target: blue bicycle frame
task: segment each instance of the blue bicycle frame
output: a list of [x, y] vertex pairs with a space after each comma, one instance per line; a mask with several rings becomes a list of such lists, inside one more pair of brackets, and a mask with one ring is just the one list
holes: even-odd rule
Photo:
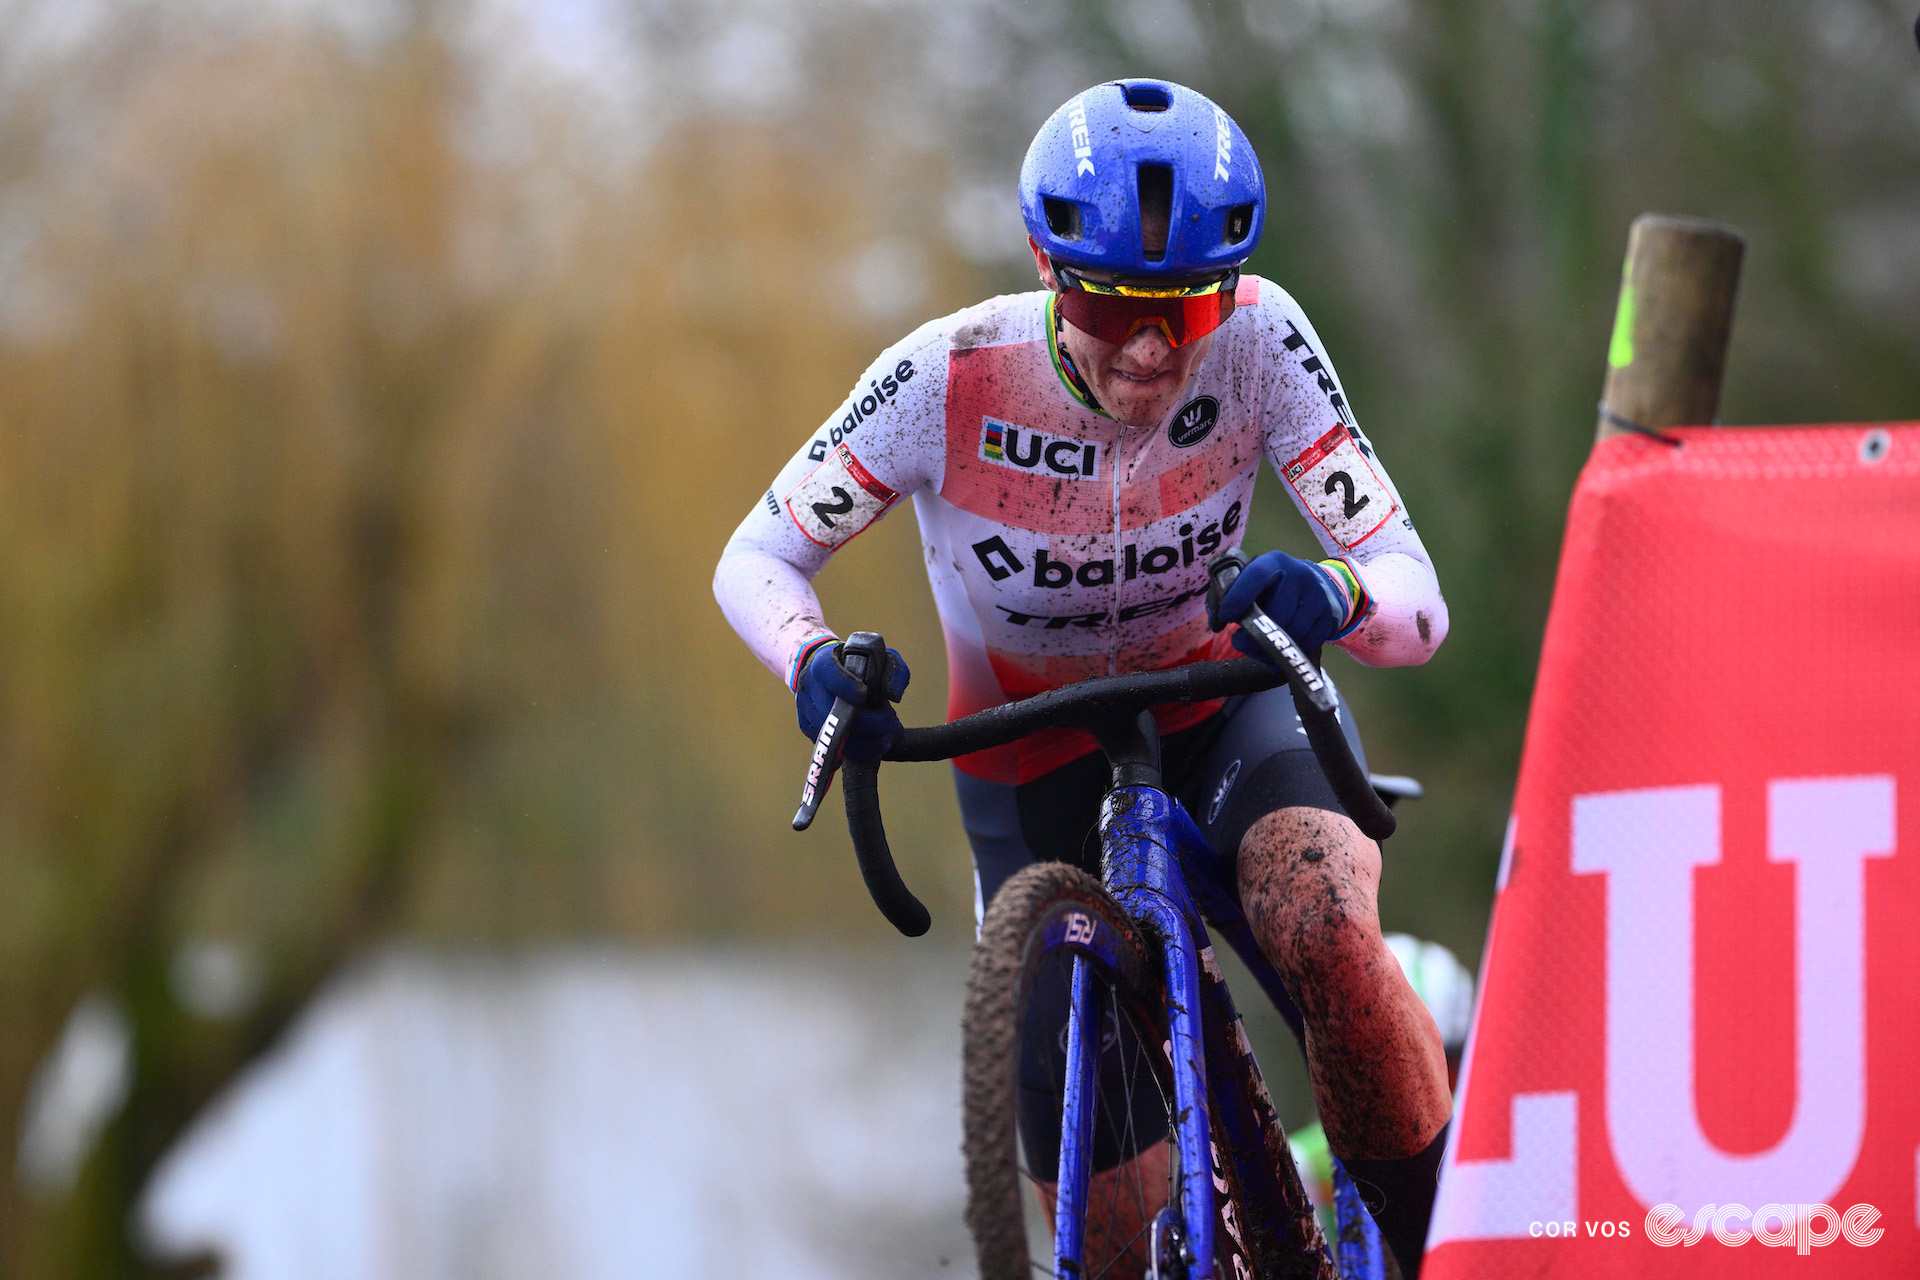
[[[1179, 1213], [1163, 1209], [1151, 1225], [1154, 1277], [1163, 1275], [1159, 1245], [1176, 1232], [1184, 1256], [1171, 1270], [1215, 1267], [1216, 1222], [1233, 1238], [1235, 1280], [1242, 1280], [1248, 1260], [1293, 1274], [1299, 1243], [1320, 1238], [1311, 1209], [1286, 1171], [1290, 1151], [1207, 940], [1207, 923], [1229, 941], [1304, 1046], [1303, 1021], [1278, 975], [1265, 959], [1223, 877], [1219, 860], [1183, 809], [1160, 788], [1158, 744], [1150, 709], [1161, 703], [1238, 696], [1274, 687], [1278, 675], [1291, 687], [1304, 732], [1340, 805], [1365, 835], [1382, 841], [1394, 832], [1394, 818], [1345, 741], [1336, 698], [1315, 664], [1257, 607], [1240, 621], [1267, 660], [1206, 663], [1095, 679], [966, 716], [945, 726], [903, 730], [886, 759], [944, 760], [1017, 740], [1046, 727], [1071, 726], [1089, 730], [1109, 756], [1115, 784], [1102, 809], [1101, 832], [1106, 888], [1162, 949], [1169, 1062], [1175, 1115], [1171, 1140], [1179, 1160]], [[1100, 1043], [1093, 1000], [1094, 970], [1121, 973], [1132, 954], [1113, 929], [1078, 911], [1056, 916], [1043, 945], [1073, 956], [1055, 1222], [1055, 1275], [1082, 1276]], [[864, 881], [879, 910], [907, 937], [926, 933], [931, 917], [899, 878], [880, 819], [876, 761], [846, 761], [844, 787], [849, 827]], [[1337, 1275], [1347, 1280], [1380, 1280], [1384, 1259], [1377, 1230], [1337, 1161], [1334, 1169], [1339, 1228]], [[819, 735], [794, 828], [809, 826], [841, 753], [856, 705], [838, 698]], [[841, 645], [842, 665], [858, 681], [886, 661], [885, 641], [876, 633], [857, 632]], [[1209, 562], [1210, 596], [1226, 590], [1246, 560], [1236, 549]], [[884, 692], [875, 681], [862, 705], [884, 706]], [[1327, 1257], [1319, 1273], [1334, 1275], [1336, 1259]], [[1216, 1188], [1230, 1193], [1223, 1206], [1216, 1206]]]
[[[1153, 785], [1118, 785], [1104, 800], [1100, 825], [1105, 884], [1119, 905], [1160, 944], [1166, 988], [1167, 1032], [1177, 1124], [1171, 1137], [1178, 1155], [1180, 1222], [1188, 1260], [1215, 1258], [1216, 1184], [1273, 1186], [1273, 1160], [1289, 1158], [1273, 1110], [1207, 942], [1202, 910], [1244, 961], [1298, 1037], [1303, 1032], [1299, 1013], [1279, 977], [1258, 947], [1236, 902], [1224, 887], [1219, 860], [1182, 806]], [[1090, 1180], [1099, 1034], [1091, 983], [1094, 964], [1113, 968], [1112, 941], [1087, 928], [1076, 938], [1070, 921], [1060, 941], [1076, 953], [1068, 1027], [1055, 1235], [1054, 1275], [1084, 1275], [1085, 1208]], [[1384, 1256], [1377, 1230], [1342, 1168], [1335, 1166], [1336, 1204], [1341, 1232], [1334, 1260], [1344, 1280], [1381, 1280]], [[1284, 1229], [1277, 1221], [1238, 1222], [1229, 1217], [1228, 1228], [1251, 1235]], [[1216, 1153], [1212, 1135], [1216, 1119], [1229, 1149]]]

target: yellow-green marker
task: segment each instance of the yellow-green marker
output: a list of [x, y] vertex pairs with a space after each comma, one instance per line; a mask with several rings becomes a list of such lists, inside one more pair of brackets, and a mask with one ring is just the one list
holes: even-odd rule
[[1608, 357], [1610, 366], [1616, 369], [1626, 368], [1632, 364], [1634, 359], [1633, 334], [1635, 315], [1635, 292], [1632, 284], [1623, 271], [1623, 280], [1620, 292], [1616, 320], [1610, 344]]

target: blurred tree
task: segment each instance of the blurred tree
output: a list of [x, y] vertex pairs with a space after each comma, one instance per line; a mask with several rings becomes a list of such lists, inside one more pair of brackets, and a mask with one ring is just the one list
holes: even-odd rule
[[[82, 995], [110, 991], [132, 1026], [132, 1091], [67, 1196], [0, 1179], [0, 1242], [6, 1275], [108, 1276], [140, 1268], [121, 1223], [153, 1161], [235, 1067], [267, 1043], [330, 970], [395, 927], [459, 943], [598, 932], [630, 937], [812, 932], [858, 917], [849, 861], [839, 884], [818, 865], [845, 849], [816, 838], [795, 874], [780, 823], [804, 754], [707, 602], [706, 576], [737, 511], [727, 477], [769, 471], [864, 361], [865, 320], [844, 313], [845, 272], [877, 231], [850, 193], [939, 160], [866, 145], [857, 126], [809, 143], [805, 127], [715, 123], [677, 134], [631, 176], [592, 173], [576, 120], [533, 93], [514, 106], [536, 149], [519, 162], [474, 156], [476, 96], [445, 10], [421, 5], [371, 55], [309, 32], [221, 33], [140, 16], [28, 87], [2, 141], [33, 225], [21, 273], [44, 288], [38, 311], [15, 298], [0, 367], [0, 863], [2, 1140], [13, 1155], [30, 1077]], [[211, 1021], [195, 1007], [182, 957], [209, 939], [258, 970], [257, 996], [239, 1015]], [[889, 581], [918, 564], [905, 524], [863, 554]], [[961, 296], [931, 245], [911, 306]]]
[[[0, 1225], [12, 1275], [111, 1275], [135, 1266], [121, 1222], [147, 1168], [237, 1062], [264, 1043], [331, 968], [390, 921], [406, 898], [408, 860], [439, 825], [472, 708], [419, 676], [412, 605], [433, 520], [427, 457], [445, 431], [465, 363], [499, 341], [500, 317], [441, 293], [460, 178], [447, 136], [451, 72], [434, 41], [404, 38], [379, 63], [360, 67], [327, 48], [273, 36], [198, 47], [137, 21], [91, 52], [80, 81], [43, 85], [45, 114], [15, 119], [9, 149], [31, 166], [39, 231], [31, 265], [49, 292], [36, 331], [5, 349], [4, 667], [6, 938], [14, 952], [1, 980], [0, 1113], [16, 1133], [26, 1079], [71, 1006], [90, 989], [115, 991], [132, 1024], [132, 1094], [67, 1203], [36, 1211], [15, 1179], [5, 1180]], [[211, 1027], [186, 1007], [172, 978], [181, 942], [205, 930], [238, 940], [264, 970], [260, 998], [242, 1018]], [[237, 875], [208, 884], [222, 856]]]

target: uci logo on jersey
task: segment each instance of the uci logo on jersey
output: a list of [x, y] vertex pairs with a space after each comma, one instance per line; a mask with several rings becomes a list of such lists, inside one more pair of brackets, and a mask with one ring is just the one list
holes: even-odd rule
[[1081, 479], [1098, 479], [1100, 465], [1100, 444], [1061, 437], [984, 416], [978, 457], [993, 464], [1058, 477]]

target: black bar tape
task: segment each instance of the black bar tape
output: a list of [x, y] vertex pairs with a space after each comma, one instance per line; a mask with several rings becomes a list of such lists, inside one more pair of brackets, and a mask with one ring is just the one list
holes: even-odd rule
[[878, 761], [846, 760], [843, 765], [841, 781], [851, 837], [864, 881], [877, 908], [904, 936], [917, 937], [927, 933], [931, 922], [929, 911], [906, 886], [899, 875], [886, 838], [877, 790]]
[[1349, 816], [1363, 833], [1376, 841], [1384, 841], [1397, 829], [1397, 821], [1391, 810], [1373, 788], [1366, 772], [1357, 761], [1339, 723], [1337, 713], [1320, 711], [1297, 684], [1290, 691], [1310, 744], [1335, 795]]

